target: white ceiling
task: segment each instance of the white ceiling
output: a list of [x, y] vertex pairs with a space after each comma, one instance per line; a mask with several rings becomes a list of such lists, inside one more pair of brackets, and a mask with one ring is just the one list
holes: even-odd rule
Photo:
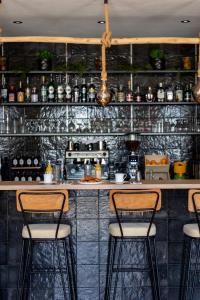
[[[3, 30], [3, 36], [33, 35], [63, 36], [88, 37], [100, 37], [104, 29], [104, 25], [97, 24], [97, 21], [104, 18], [103, 7], [103, 0], [58, 0], [54, 1], [44, 0], [2, 0], [0, 7], [0, 26]], [[110, 0], [109, 3], [110, 10], [111, 28], [114, 37], [176, 36], [192, 37], [197, 36], [200, 30], [200, 0]], [[189, 19], [192, 23], [183, 24], [179, 22], [183, 19]], [[23, 24], [17, 25], [12, 22], [16, 20], [22, 20]]]

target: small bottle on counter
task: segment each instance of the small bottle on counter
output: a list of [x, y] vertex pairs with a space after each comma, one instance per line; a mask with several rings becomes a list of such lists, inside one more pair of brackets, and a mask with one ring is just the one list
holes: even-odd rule
[[101, 176], [102, 174], [101, 175], [102, 171], [101, 166], [98, 161], [97, 164], [95, 166], [95, 177], [99, 179], [101, 179]]

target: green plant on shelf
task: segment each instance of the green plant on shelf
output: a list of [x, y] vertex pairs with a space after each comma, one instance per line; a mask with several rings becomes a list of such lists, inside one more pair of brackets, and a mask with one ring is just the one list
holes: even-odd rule
[[161, 60], [166, 58], [165, 55], [164, 51], [160, 49], [152, 49], [150, 52], [149, 56], [153, 59], [161, 59]]
[[39, 59], [43, 59], [52, 60], [54, 57], [54, 55], [51, 51], [47, 50], [42, 50], [38, 51], [36, 55]]

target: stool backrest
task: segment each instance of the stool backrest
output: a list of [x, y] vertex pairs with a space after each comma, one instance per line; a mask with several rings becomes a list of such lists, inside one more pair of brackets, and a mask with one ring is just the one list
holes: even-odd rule
[[120, 229], [122, 237], [123, 237], [123, 233], [122, 224], [124, 221], [123, 213], [128, 212], [147, 212], [151, 214], [148, 218], [149, 226], [147, 233], [147, 237], [149, 235], [156, 211], [160, 210], [161, 208], [161, 191], [158, 189], [155, 190], [111, 190], [110, 193], [110, 206], [111, 210], [114, 210], [115, 212]]
[[197, 189], [191, 189], [190, 191], [189, 189], [188, 196], [188, 211], [191, 212], [200, 212], [200, 188], [199, 190]]
[[[62, 219], [63, 213], [69, 211], [68, 200], [68, 191], [64, 190], [32, 190], [34, 191], [28, 190], [16, 190], [16, 201], [17, 211], [22, 213], [24, 221], [25, 226], [27, 226], [28, 233], [31, 240], [32, 236], [29, 224], [34, 222], [33, 217], [32, 219], [32, 214], [46, 214], [51, 213], [53, 222], [57, 224], [55, 234], [55, 238], [57, 238], [61, 221]], [[54, 218], [54, 213], [58, 213], [57, 218]], [[36, 219], [37, 223], [39, 222], [39, 218]], [[48, 223], [50, 223], [50, 219], [48, 217]], [[44, 219], [41, 220], [44, 222]]]
[[150, 211], [155, 210], [157, 211], [161, 209], [161, 192], [158, 188], [158, 190], [111, 190], [110, 193], [110, 206], [111, 210], [115, 210], [115, 207], [117, 210], [132, 211]]
[[16, 190], [17, 211], [21, 212], [23, 211], [27, 213], [44, 213], [57, 212], [61, 211], [66, 212], [69, 210], [68, 199], [68, 191], [64, 190], [32, 190], [34, 191], [28, 190]]

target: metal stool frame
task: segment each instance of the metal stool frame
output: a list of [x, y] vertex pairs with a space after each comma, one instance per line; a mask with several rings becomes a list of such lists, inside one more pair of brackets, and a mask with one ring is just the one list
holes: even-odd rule
[[[198, 267], [200, 267], [200, 238], [196, 237], [196, 238], [191, 237], [184, 234], [183, 253], [182, 258], [181, 277], [181, 281], [179, 297], [180, 300], [187, 300], [191, 299], [192, 300], [193, 298], [195, 287], [196, 280], [198, 279], [198, 274], [200, 271], [199, 269], [198, 271]], [[195, 215], [197, 225], [199, 230], [199, 235], [200, 233], [200, 220], [199, 216], [200, 212], [200, 208], [198, 208], [195, 196], [200, 194], [200, 189], [199, 192], [195, 191], [192, 195], [192, 201], [193, 211]], [[192, 250], [195, 244], [196, 248], [196, 253], [195, 262], [192, 262]], [[190, 288], [189, 284], [191, 280], [191, 274], [193, 274], [192, 282], [192, 286]]]
[[[117, 288], [117, 284], [119, 272], [149, 272], [150, 276], [152, 290], [153, 300], [160, 300], [160, 291], [159, 284], [157, 263], [156, 259], [155, 236], [149, 236], [150, 232], [155, 216], [159, 201], [159, 193], [156, 191], [145, 191], [135, 190], [133, 191], [119, 191], [112, 194], [112, 201], [118, 224], [120, 229], [121, 237], [115, 237], [110, 234], [109, 238], [107, 264], [106, 283], [104, 299], [107, 300], [111, 299], [110, 290], [111, 292], [112, 276], [115, 271], [116, 273], [113, 295], [112, 299], [114, 300], [116, 297]], [[134, 267], [124, 268], [120, 267], [120, 260], [122, 253], [122, 245], [126, 242], [143, 242], [147, 250], [148, 267], [144, 268]], [[146, 236], [138, 237], [124, 237], [123, 232], [122, 224], [124, 221], [123, 212], [146, 212], [151, 212], [151, 216], [148, 218], [149, 222], [149, 225]], [[137, 195], [139, 194], [143, 195], [150, 194], [155, 195], [155, 202], [154, 207], [148, 207], [140, 209], [141, 208], [135, 209], [117, 208], [116, 195]], [[119, 248], [117, 252], [117, 247]], [[115, 254], [118, 252], [118, 255]]]
[[[23, 238], [22, 245], [18, 283], [17, 289], [18, 291], [18, 300], [28, 299], [28, 293], [30, 282], [30, 274], [38, 272], [38, 273], [49, 272], [55, 273], [59, 272], [61, 274], [61, 278], [64, 296], [64, 299], [67, 300], [67, 295], [65, 287], [64, 273], [66, 272], [68, 280], [70, 295], [70, 300], [76, 300], [77, 298], [76, 276], [74, 266], [75, 268], [75, 260], [72, 243], [71, 234], [70, 234], [65, 238], [59, 238], [58, 235], [66, 203], [66, 196], [64, 192], [60, 191], [44, 191], [21, 191], [18, 196], [17, 200], [20, 208], [21, 209], [17, 209], [22, 212], [23, 220], [28, 232], [29, 238]], [[58, 255], [58, 271], [55, 267], [52, 269], [38, 269], [34, 271], [32, 270], [32, 266], [33, 250], [35, 243], [46, 243], [49, 242], [55, 242], [56, 248]], [[55, 234], [55, 238], [33, 238], [31, 233], [30, 224], [28, 221], [28, 214], [29, 216], [33, 213], [47, 214], [50, 213], [58, 213], [57, 223], [54, 218], [54, 224], [58, 224], [57, 225]], [[24, 209], [22, 197], [25, 196], [37, 196], [41, 196], [41, 202], [42, 200], [42, 196], [47, 195], [53, 195], [62, 197], [60, 208], [54, 209]], [[64, 251], [65, 261], [66, 264], [63, 268], [62, 265], [60, 247], [61, 243]], [[25, 287], [27, 281], [27, 289]]]

